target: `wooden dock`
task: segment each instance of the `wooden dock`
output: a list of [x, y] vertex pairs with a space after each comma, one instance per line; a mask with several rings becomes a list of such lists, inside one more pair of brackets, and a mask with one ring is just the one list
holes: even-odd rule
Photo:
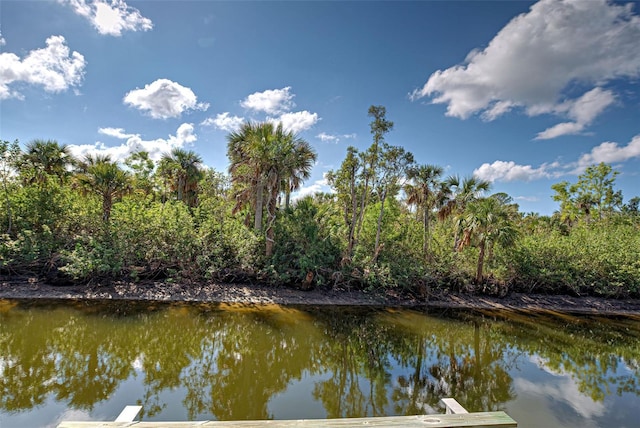
[[468, 413], [455, 399], [443, 399], [446, 408], [447, 414], [358, 418], [326, 419], [276, 420], [234, 421], [196, 421], [174, 422], [147, 422], [133, 420], [140, 410], [141, 406], [127, 406], [114, 422], [63, 421], [57, 428], [107, 428], [122, 427], [145, 428], [182, 428], [251, 427], [255, 428], [274, 427], [280, 428], [299, 427], [309, 428], [330, 427], [404, 427], [408, 428], [417, 427], [436, 427], [443, 428], [447, 427], [490, 428], [496, 428], [517, 427], [517, 423], [504, 412], [488, 412]]

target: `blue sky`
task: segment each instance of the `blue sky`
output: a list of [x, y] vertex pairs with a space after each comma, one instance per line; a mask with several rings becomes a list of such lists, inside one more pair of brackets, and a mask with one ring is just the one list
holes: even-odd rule
[[559, 207], [552, 201], [550, 185], [561, 180], [574, 181], [587, 165], [605, 160], [621, 173], [616, 181], [626, 200], [640, 194], [640, 3], [598, 0], [365, 2], [313, 1], [274, 2], [73, 0], [1, 1], [0, 8], [0, 138], [8, 140], [54, 139], [69, 146], [77, 156], [99, 151], [121, 160], [134, 151], [145, 149], [156, 159], [176, 146], [199, 152], [206, 165], [226, 172], [226, 134], [244, 120], [278, 120], [312, 144], [319, 159], [302, 193], [327, 189], [322, 174], [339, 167], [349, 145], [365, 150], [371, 143], [367, 110], [370, 105], [384, 105], [395, 126], [386, 141], [412, 151], [418, 163], [444, 165], [447, 174], [475, 175], [493, 182], [493, 191], [507, 191], [520, 205], [521, 211], [550, 214]]

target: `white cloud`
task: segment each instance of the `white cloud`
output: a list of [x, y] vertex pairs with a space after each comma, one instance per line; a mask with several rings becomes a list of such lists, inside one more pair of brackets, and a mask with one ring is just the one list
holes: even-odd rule
[[564, 135], [575, 134], [579, 133], [610, 105], [614, 103], [615, 97], [612, 91], [602, 89], [598, 87], [586, 93], [578, 99], [567, 101], [555, 107], [555, 113], [566, 113], [567, 116], [575, 120], [574, 122], [566, 122], [558, 124], [541, 132], [537, 135], [536, 139], [549, 139]]
[[319, 139], [324, 142], [332, 142], [337, 143], [339, 139], [339, 137], [335, 135], [332, 135], [322, 132], [316, 136]]
[[529, 181], [541, 178], [545, 178], [551, 176], [547, 169], [548, 165], [544, 164], [538, 168], [534, 168], [530, 165], [520, 165], [511, 160], [507, 162], [498, 160], [491, 164], [485, 163], [478, 168], [474, 170], [473, 175], [481, 179], [492, 182], [497, 181]]
[[311, 195], [322, 192], [332, 193], [333, 189], [329, 186], [327, 181], [323, 173], [323, 179], [317, 180], [312, 184], [308, 186], [301, 187], [298, 191], [294, 192], [291, 197], [292, 201], [295, 201], [301, 199], [306, 196]]
[[274, 123], [282, 123], [285, 130], [297, 133], [301, 132], [310, 128], [319, 120], [317, 113], [311, 113], [305, 110], [304, 111], [285, 113], [276, 118], [268, 117], [267, 120]]
[[517, 196], [513, 198], [518, 201], [533, 202], [538, 202], [540, 199], [538, 197], [534, 196]]
[[594, 148], [588, 153], [582, 155], [578, 161], [578, 171], [584, 170], [588, 165], [597, 164], [601, 162], [610, 163], [626, 161], [626, 160], [634, 158], [640, 158], [640, 135], [636, 135], [626, 146], [619, 146], [618, 143], [612, 142], [604, 142]]
[[68, 5], [73, 8], [75, 13], [89, 20], [99, 33], [104, 35], [121, 36], [123, 31], [147, 31], [153, 29], [153, 24], [151, 20], [142, 16], [139, 10], [129, 6], [122, 0], [111, 0], [111, 2], [104, 0], [93, 0], [90, 4], [85, 0], [57, 0], [62, 4]]
[[191, 123], [183, 123], [178, 128], [175, 135], [169, 135], [167, 139], [160, 138], [152, 140], [143, 140], [140, 134], [128, 134], [121, 128], [100, 128], [99, 133], [120, 139], [126, 139], [126, 142], [118, 146], [108, 146], [101, 142], [97, 142], [93, 145], [89, 144], [81, 145], [69, 145], [69, 148], [75, 157], [81, 158], [89, 154], [109, 155], [113, 161], [122, 161], [133, 153], [140, 151], [146, 151], [150, 153], [150, 158], [157, 161], [161, 158], [164, 153], [168, 153], [175, 148], [181, 148], [192, 144], [197, 140], [197, 136], [194, 132], [194, 125]]
[[[556, 129], [551, 128], [539, 134], [538, 138], [558, 136], [570, 132], [579, 132], [612, 102], [614, 93], [600, 89], [604, 84], [615, 79], [637, 77], [640, 72], [640, 18], [632, 12], [633, 5], [616, 5], [604, 0], [542, 0], [532, 6], [529, 11], [514, 18], [497, 34], [485, 49], [471, 51], [463, 64], [434, 72], [423, 87], [415, 90], [411, 95], [412, 100], [431, 96], [433, 102], [447, 104], [447, 115], [464, 119], [475, 113], [481, 113], [484, 119], [492, 120], [514, 108], [521, 107], [530, 115], [552, 113], [574, 119], [573, 125], [566, 123]], [[593, 88], [577, 99], [563, 99], [566, 89], [584, 86]]]
[[248, 96], [241, 102], [241, 106], [245, 108], [273, 115], [279, 114], [290, 111], [295, 105], [293, 99], [295, 95], [290, 93], [291, 87], [286, 87], [281, 89], [267, 90], [263, 92], [256, 92]]
[[23, 99], [22, 93], [9, 88], [10, 83], [23, 82], [29, 84], [40, 85], [48, 92], [61, 92], [72, 86], [79, 85], [82, 81], [86, 63], [83, 55], [77, 52], [71, 53], [66, 44], [64, 36], [51, 36], [46, 41], [46, 47], [30, 51], [23, 60], [13, 53], [0, 53], [0, 99], [15, 98]]
[[6, 45], [6, 41], [0, 32], [0, 46], [2, 46]]
[[206, 126], [213, 126], [218, 129], [228, 132], [233, 132], [238, 130], [245, 120], [243, 117], [235, 116], [230, 116], [230, 112], [225, 112], [223, 113], [217, 114], [215, 118], [210, 117], [201, 122], [201, 125]]
[[589, 166], [603, 162], [609, 164], [624, 161], [635, 158], [640, 158], [640, 134], [633, 137], [627, 145], [622, 146], [614, 142], [604, 142], [592, 148], [590, 152], [582, 154], [577, 161], [566, 163], [555, 162], [543, 164], [536, 168], [530, 165], [523, 165], [517, 164], [513, 161], [505, 161], [497, 160], [490, 164], [484, 163], [472, 173], [477, 177], [491, 182], [498, 181], [528, 181], [546, 178], [556, 178], [566, 174], [581, 174]]
[[571, 135], [580, 133], [584, 129], [584, 125], [579, 123], [573, 122], [562, 122], [551, 127], [539, 133], [538, 134], [535, 139], [540, 140], [552, 139], [564, 135]]
[[208, 110], [209, 103], [198, 103], [197, 98], [193, 91], [189, 88], [167, 79], [159, 79], [147, 85], [142, 89], [136, 89], [131, 91], [126, 94], [123, 100], [125, 103], [144, 111], [148, 111], [151, 117], [163, 119], [174, 117], [179, 117], [185, 110]]
[[122, 139], [128, 139], [132, 137], [134, 137], [138, 134], [128, 134], [124, 133], [124, 129], [122, 128], [114, 128], [109, 127], [105, 128], [99, 128], [98, 132], [105, 135], [111, 136], [115, 138]]
[[338, 135], [328, 134], [324, 132], [319, 133], [316, 137], [317, 138], [324, 142], [334, 143], [336, 144], [343, 139], [352, 139], [356, 138], [356, 134], [355, 133]]

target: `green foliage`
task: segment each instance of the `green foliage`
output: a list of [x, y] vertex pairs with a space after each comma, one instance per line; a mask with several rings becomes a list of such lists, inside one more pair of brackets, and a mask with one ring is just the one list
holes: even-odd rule
[[303, 284], [309, 288], [312, 284], [325, 285], [330, 282], [332, 274], [337, 270], [341, 251], [336, 237], [332, 235], [333, 226], [330, 211], [332, 207], [328, 204], [319, 203], [309, 196], [297, 201], [293, 208], [280, 218], [275, 229], [280, 240], [273, 256], [269, 262], [273, 280], [279, 283], [298, 285]]
[[[238, 212], [247, 206], [254, 215], [254, 229], [260, 233], [265, 226], [265, 255], [268, 259], [273, 253], [275, 242], [275, 226], [277, 215], [278, 198], [284, 191], [285, 197], [285, 208], [288, 208], [290, 193], [300, 188], [302, 182], [310, 176], [311, 169], [316, 159], [316, 154], [311, 145], [291, 131], [286, 131], [281, 123], [275, 125], [269, 121], [261, 123], [244, 123], [239, 131], [231, 133], [227, 136], [228, 144], [227, 154], [230, 161], [229, 170], [232, 182], [232, 197], [237, 202], [233, 212]], [[263, 212], [266, 208], [267, 216], [266, 225], [263, 224]]]
[[57, 246], [53, 235], [50, 229], [45, 225], [42, 230], [37, 234], [30, 230], [25, 230], [21, 231], [14, 237], [4, 234], [0, 235], [0, 272], [5, 271], [11, 272], [16, 270], [20, 271], [24, 270], [36, 273], [46, 268], [46, 264], [51, 258], [53, 252]]
[[127, 171], [104, 155], [75, 160], [67, 148], [54, 141], [33, 141], [21, 151], [18, 143], [0, 142], [1, 209], [0, 224], [0, 272], [36, 274], [47, 279], [89, 281], [161, 279], [239, 281], [256, 280], [309, 288], [317, 286], [357, 287], [368, 290], [393, 288], [426, 297], [432, 288], [492, 292], [514, 290], [529, 292], [566, 293], [623, 297], [640, 295], [640, 232], [639, 197], [632, 198], [623, 206], [621, 193], [614, 188], [617, 173], [606, 163], [588, 167], [575, 184], [560, 182], [552, 186], [561, 210], [549, 218], [535, 214], [520, 215], [507, 194], [482, 197], [491, 184], [473, 177], [440, 179], [444, 170], [436, 165], [414, 166], [412, 154], [399, 147], [386, 144], [383, 137], [393, 128], [382, 105], [369, 108], [373, 144], [362, 152], [350, 146], [339, 169], [328, 173], [326, 178], [335, 193], [303, 198], [290, 208], [289, 197], [309, 176], [316, 155], [310, 145], [278, 124], [248, 124], [228, 136], [229, 176], [203, 167], [197, 153], [176, 149], [156, 163], [143, 151], [125, 160]]
[[219, 217], [215, 215], [215, 210], [209, 210], [209, 206], [206, 202], [200, 209], [207, 215], [201, 221], [198, 238], [200, 247], [196, 262], [207, 279], [218, 279], [226, 281], [232, 281], [241, 280], [253, 275], [256, 268], [260, 265], [263, 258], [261, 249], [264, 245], [264, 241], [251, 230], [244, 225], [237, 217], [231, 215], [231, 206], [227, 205], [219, 208], [222, 212]]
[[118, 277], [122, 272], [122, 261], [113, 245], [110, 245], [110, 240], [103, 240], [90, 236], [85, 236], [77, 241], [74, 249], [70, 251], [66, 250], [61, 250], [61, 256], [63, 263], [59, 270], [74, 280], [85, 280], [91, 282], [92, 279], [99, 279], [105, 277]]
[[198, 245], [197, 234], [192, 216], [187, 205], [179, 201], [171, 201], [163, 204], [158, 202], [152, 202], [143, 210], [133, 204], [115, 204], [112, 228], [114, 240], [121, 249], [120, 253], [126, 262], [131, 265], [144, 268], [146, 274], [171, 274], [172, 270], [178, 271], [183, 278], [190, 278], [199, 273], [196, 261], [198, 253]]
[[578, 295], [600, 295], [614, 297], [640, 296], [640, 231], [637, 224], [616, 224], [616, 222], [603, 222], [598, 224], [576, 226], [568, 236], [557, 233], [524, 235], [510, 252], [506, 262], [512, 269], [510, 281], [516, 290], [526, 292], [553, 293], [568, 293]]
[[609, 164], [601, 163], [587, 167], [582, 174], [578, 176], [578, 181], [573, 184], [564, 181], [553, 185], [552, 189], [556, 192], [552, 199], [560, 203], [560, 214], [562, 221], [570, 225], [574, 223], [581, 218], [588, 222], [593, 218], [601, 219], [612, 214], [614, 210], [622, 206], [622, 192], [614, 190], [615, 179], [618, 174]]

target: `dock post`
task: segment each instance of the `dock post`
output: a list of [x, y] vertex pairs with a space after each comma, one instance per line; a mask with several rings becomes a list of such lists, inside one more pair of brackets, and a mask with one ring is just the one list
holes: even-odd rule
[[439, 401], [445, 406], [446, 410], [446, 414], [468, 414], [469, 412], [459, 403], [453, 398], [444, 398]]
[[143, 406], [126, 406], [115, 420], [115, 422], [133, 422], [136, 417], [141, 410]]

